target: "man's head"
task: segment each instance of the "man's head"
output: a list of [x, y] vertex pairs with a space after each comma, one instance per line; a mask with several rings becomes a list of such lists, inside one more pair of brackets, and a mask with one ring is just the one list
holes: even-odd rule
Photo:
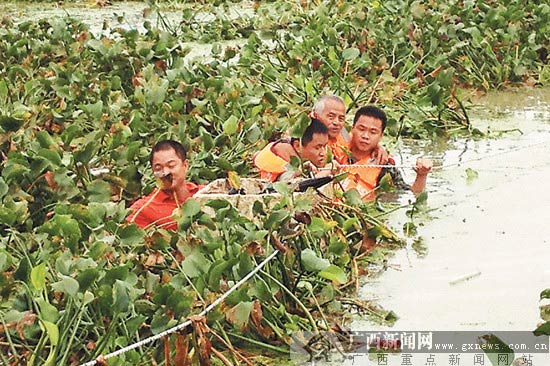
[[324, 166], [326, 158], [326, 149], [328, 142], [328, 129], [322, 122], [317, 119], [312, 119], [309, 125], [303, 133], [299, 144], [297, 140], [293, 143], [296, 150], [300, 152], [300, 156], [303, 160], [307, 160], [314, 164], [315, 166], [320, 167]]
[[329, 137], [332, 139], [336, 139], [344, 126], [345, 122], [345, 104], [342, 98], [334, 94], [330, 94], [321, 97], [316, 101], [313, 107], [312, 116], [322, 122], [328, 129]]
[[187, 153], [184, 147], [179, 142], [172, 140], [163, 140], [156, 143], [153, 148], [150, 155], [150, 161], [154, 176], [162, 180], [162, 189], [167, 190], [172, 190], [186, 183], [186, 175], [188, 166], [188, 162], [186, 157]]
[[370, 105], [360, 108], [356, 113], [354, 119], [352, 130], [351, 147], [352, 151], [357, 151], [363, 153], [371, 153], [373, 149], [377, 147], [382, 137], [386, 126], [387, 118], [383, 110], [375, 106]]

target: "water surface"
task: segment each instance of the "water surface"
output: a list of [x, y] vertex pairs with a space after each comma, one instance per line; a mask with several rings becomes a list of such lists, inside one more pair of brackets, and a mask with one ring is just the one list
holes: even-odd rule
[[[472, 113], [474, 126], [483, 131], [498, 131], [520, 129], [522, 133], [515, 131], [505, 133], [498, 139], [458, 139], [448, 142], [445, 150], [441, 151], [441, 143], [403, 143], [401, 153], [410, 160], [414, 155], [423, 154], [433, 157], [443, 168], [434, 171], [429, 181], [429, 203], [431, 220], [417, 220], [423, 224], [418, 230], [426, 249], [426, 253], [419, 253], [411, 243], [391, 259], [387, 271], [377, 278], [366, 283], [361, 290], [361, 297], [374, 300], [387, 309], [395, 311], [399, 318], [393, 327], [386, 327], [359, 320], [352, 325], [354, 330], [482, 330], [486, 331], [515, 330], [532, 331], [541, 320], [539, 314], [539, 293], [550, 286], [550, 192], [547, 185], [550, 180], [550, 90], [539, 89], [502, 93], [494, 93], [481, 100]], [[395, 227], [400, 228], [408, 219], [401, 211], [390, 219]], [[533, 365], [550, 365], [550, 355], [533, 355]], [[467, 180], [466, 168], [475, 170], [479, 176], [471, 182]], [[472, 355], [467, 355], [467, 365], [473, 364]], [[441, 355], [440, 362], [445, 362], [449, 355]], [[424, 366], [426, 358], [415, 361]], [[414, 173], [405, 171], [410, 181]]]

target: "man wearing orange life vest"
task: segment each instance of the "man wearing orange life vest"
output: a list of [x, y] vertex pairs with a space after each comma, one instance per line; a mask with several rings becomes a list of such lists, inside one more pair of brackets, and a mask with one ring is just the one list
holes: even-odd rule
[[[315, 171], [317, 168], [324, 167], [326, 158], [326, 152], [328, 141], [328, 129], [323, 123], [316, 119], [312, 120], [300, 139], [295, 138], [279, 140], [275, 142], [271, 142], [254, 157], [254, 164], [260, 171], [261, 178], [274, 182], [278, 180], [288, 180], [301, 173], [290, 169], [290, 160], [294, 156], [304, 161], [303, 168], [307, 167]], [[330, 174], [330, 170], [318, 172], [316, 177]]]
[[[315, 103], [310, 114], [310, 118], [315, 118], [321, 121], [328, 129], [329, 138], [328, 147], [332, 153], [333, 159], [340, 164], [346, 164], [351, 154], [349, 150], [350, 135], [344, 126], [345, 124], [346, 109], [344, 101], [341, 97], [333, 94], [327, 94], [319, 98]], [[386, 164], [388, 159], [388, 155], [386, 151], [382, 146], [378, 145], [373, 152], [377, 164]]]
[[[397, 169], [393, 168], [388, 169], [369, 165], [375, 165], [376, 163], [371, 155], [382, 139], [387, 119], [384, 111], [377, 107], [373, 106], [367, 106], [359, 109], [355, 115], [352, 130], [352, 137], [350, 143], [351, 156], [347, 162], [352, 165], [344, 168], [344, 171], [348, 172], [348, 177], [342, 182], [342, 186], [345, 191], [356, 189], [363, 199], [370, 200], [375, 198], [375, 190], [381, 177], [389, 172], [395, 185], [399, 188], [409, 189], [417, 194], [423, 191], [426, 185], [427, 174], [432, 170], [432, 162], [427, 159], [418, 159], [415, 166], [416, 178], [412, 186], [408, 186], [403, 180], [400, 173]], [[396, 163], [390, 158], [388, 162], [391, 166]]]

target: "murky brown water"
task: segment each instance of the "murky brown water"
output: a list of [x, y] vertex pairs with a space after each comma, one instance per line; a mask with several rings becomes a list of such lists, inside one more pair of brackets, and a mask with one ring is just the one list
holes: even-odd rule
[[[550, 161], [550, 90], [523, 90], [516, 93], [494, 93], [483, 99], [473, 113], [473, 124], [484, 131], [489, 128], [493, 131], [519, 128], [523, 133], [511, 132], [498, 139], [469, 140], [461, 139], [449, 142], [446, 151], [433, 154], [444, 167], [434, 172], [429, 182], [429, 207], [433, 219], [416, 221], [424, 224], [418, 230], [427, 252], [421, 256], [411, 243], [392, 258], [388, 270], [379, 277], [365, 284], [360, 292], [363, 298], [375, 300], [385, 308], [396, 312], [399, 318], [393, 327], [383, 327], [359, 319], [351, 326], [355, 330], [480, 330], [487, 331], [510, 330], [532, 331], [541, 320], [539, 314], [539, 293], [550, 286]], [[427, 143], [422, 148], [404, 143], [402, 148], [403, 156], [415, 155], [421, 150], [427, 155], [442, 144]], [[533, 365], [550, 365], [550, 355], [533, 355]], [[408, 218], [401, 212], [391, 218], [392, 224], [400, 229]], [[479, 176], [469, 183], [466, 178], [465, 168], [476, 170]], [[464, 354], [465, 365], [473, 365], [473, 355]], [[417, 357], [413, 364], [425, 365], [426, 358]], [[441, 355], [438, 362], [448, 362], [448, 355]], [[459, 166], [450, 166], [460, 161], [464, 162]], [[396, 355], [392, 360], [400, 362], [400, 358]], [[411, 181], [412, 172], [405, 172]]]

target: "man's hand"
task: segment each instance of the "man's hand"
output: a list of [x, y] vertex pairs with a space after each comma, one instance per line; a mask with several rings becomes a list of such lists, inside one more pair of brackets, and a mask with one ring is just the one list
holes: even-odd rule
[[416, 165], [414, 169], [416, 172], [418, 176], [425, 176], [432, 170], [433, 164], [431, 160], [429, 159], [420, 158], [416, 160]]
[[372, 154], [372, 158], [374, 159], [374, 164], [379, 165], [385, 165], [387, 164], [389, 159], [389, 155], [387, 151], [380, 145], [378, 145], [374, 150]]

